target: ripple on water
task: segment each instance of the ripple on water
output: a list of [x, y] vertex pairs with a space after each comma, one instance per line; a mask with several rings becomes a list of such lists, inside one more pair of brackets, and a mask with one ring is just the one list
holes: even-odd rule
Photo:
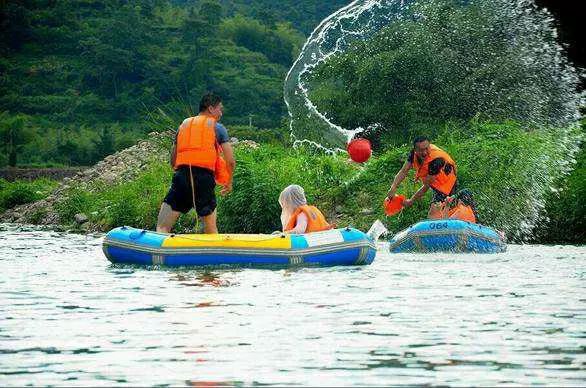
[[508, 252], [496, 255], [391, 255], [381, 250], [372, 266], [282, 271], [248, 269], [203, 271], [190, 268], [120, 267], [110, 265], [101, 252], [101, 237], [28, 230], [26, 240], [16, 231], [0, 226], [0, 236], [5, 242], [0, 251], [3, 268], [0, 332], [0, 371], [4, 385], [105, 385], [113, 384], [148, 385], [247, 385], [258, 384], [299, 385], [530, 385], [582, 385], [586, 378], [586, 331], [584, 247], [511, 246]]

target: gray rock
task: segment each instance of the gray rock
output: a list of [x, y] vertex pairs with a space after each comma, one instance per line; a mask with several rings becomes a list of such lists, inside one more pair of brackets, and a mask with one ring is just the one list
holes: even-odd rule
[[101, 177], [101, 178], [106, 184], [110, 184], [115, 183], [115, 182], [117, 179], [116, 175], [115, 175], [111, 173], [104, 173]]
[[75, 219], [76, 223], [80, 225], [85, 223], [89, 220], [87, 216], [86, 215], [82, 213], [77, 213], [79, 214], [75, 214]]

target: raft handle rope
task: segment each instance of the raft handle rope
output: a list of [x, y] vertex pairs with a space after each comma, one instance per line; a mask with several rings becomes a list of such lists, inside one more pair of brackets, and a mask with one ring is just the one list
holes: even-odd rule
[[[202, 238], [189, 237], [185, 235], [172, 234], [168, 234], [154, 231], [149, 231], [149, 233], [157, 235], [177, 238], [194, 241], [203, 242], [214, 242], [213, 240]], [[279, 235], [268, 235], [267, 238], [259, 239], [240, 239], [234, 240], [230, 237], [222, 239], [222, 241], [233, 240], [233, 241], [250, 242], [258, 242], [267, 241], [275, 239], [286, 238], [288, 234], [282, 233]]]
[[[195, 198], [195, 194], [194, 181], [192, 171], [192, 167], [190, 163], [188, 166], [189, 169], [190, 179], [192, 198], [192, 200], [193, 208], [196, 213], [196, 222], [195, 227], [196, 231], [199, 231], [200, 227], [199, 222], [200, 222], [196, 207]], [[191, 130], [193, 122], [195, 118], [196, 117], [192, 117], [190, 121], [189, 128], [191, 134]]]
[[[142, 236], [147, 232], [144, 228], [143, 230], [142, 230], [138, 232], [132, 232], [129, 234], [129, 238], [133, 240], [137, 240], [138, 239]], [[123, 228], [125, 228], [124, 226]]]

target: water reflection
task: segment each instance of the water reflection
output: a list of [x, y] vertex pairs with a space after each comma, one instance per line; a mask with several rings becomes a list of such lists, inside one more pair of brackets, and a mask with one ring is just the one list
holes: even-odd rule
[[181, 272], [173, 274], [170, 280], [179, 282], [182, 286], [199, 287], [211, 286], [214, 287], [228, 287], [233, 284], [227, 279], [223, 279], [221, 274], [218, 272], [207, 271], [203, 271], [191, 272]]
[[243, 386], [245, 385], [241, 382], [237, 382], [219, 381], [203, 381], [191, 380], [187, 380], [186, 385], [194, 387], [204, 388], [207, 387], [226, 387], [239, 386]]

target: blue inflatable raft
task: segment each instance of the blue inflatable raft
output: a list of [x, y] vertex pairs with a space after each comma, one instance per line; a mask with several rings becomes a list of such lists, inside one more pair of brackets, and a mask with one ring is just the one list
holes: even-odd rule
[[458, 220], [448, 219], [441, 220], [428, 220], [419, 222], [400, 232], [395, 235], [390, 242], [390, 250], [392, 253], [413, 252], [464, 252], [493, 253], [506, 251], [506, 245], [504, 239], [498, 232], [491, 228], [481, 225]]
[[376, 253], [376, 246], [374, 241], [364, 233], [353, 228], [337, 229], [300, 235], [283, 234], [275, 235], [218, 234], [214, 235], [196, 234], [174, 235], [164, 234], [127, 227], [120, 227], [109, 231], [103, 242], [103, 252], [112, 263], [176, 266], [243, 266], [247, 267], [260, 266], [317, 266], [364, 265], [372, 263]]

